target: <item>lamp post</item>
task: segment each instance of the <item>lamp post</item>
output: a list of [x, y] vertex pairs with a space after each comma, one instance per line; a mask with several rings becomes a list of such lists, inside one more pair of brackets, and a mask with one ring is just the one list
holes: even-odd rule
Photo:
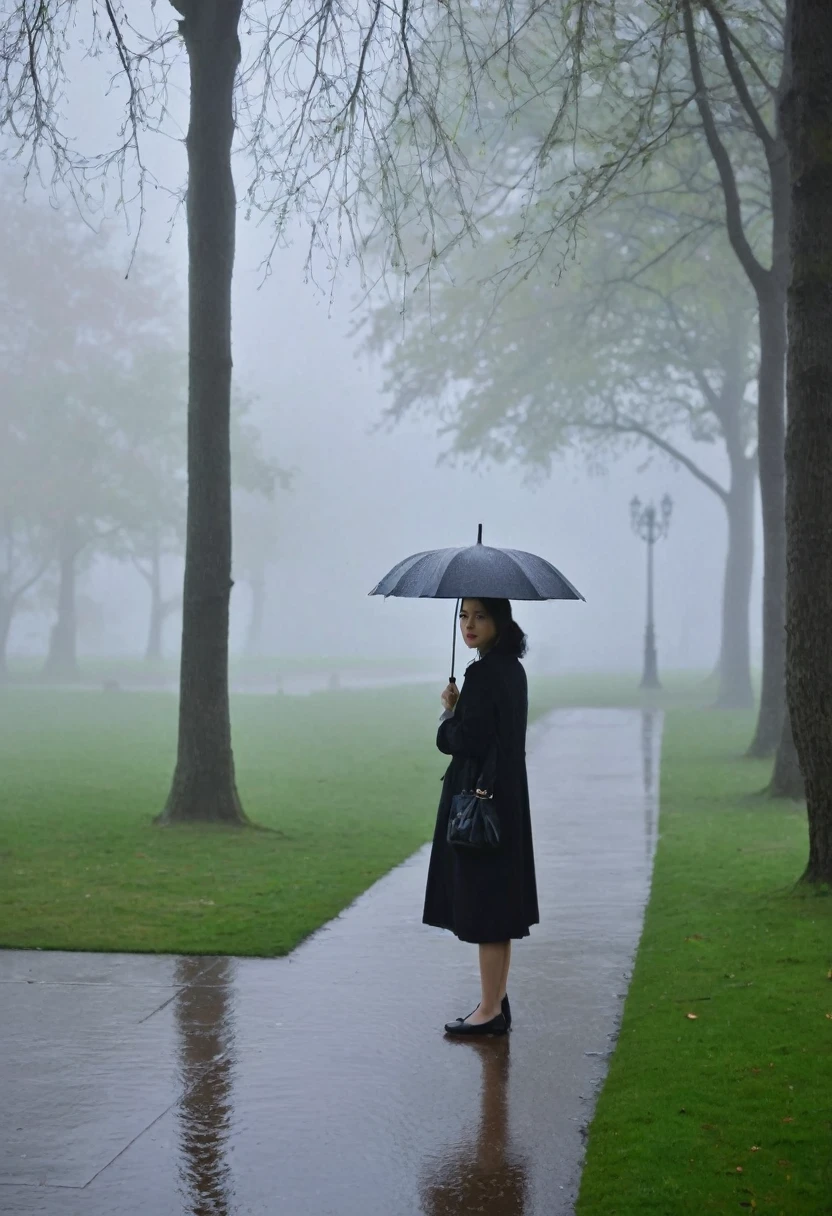
[[647, 571], [647, 618], [644, 647], [644, 664], [641, 688], [661, 688], [658, 673], [654, 621], [654, 581], [653, 548], [657, 540], [667, 536], [672, 509], [672, 500], [666, 493], [661, 501], [659, 510], [651, 503], [643, 507], [638, 497], [634, 497], [630, 503], [631, 521], [634, 532], [647, 543], [648, 556]]

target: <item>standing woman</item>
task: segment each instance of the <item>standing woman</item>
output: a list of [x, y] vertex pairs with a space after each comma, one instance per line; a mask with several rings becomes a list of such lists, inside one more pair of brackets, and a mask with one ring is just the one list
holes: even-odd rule
[[[479, 659], [468, 666], [461, 693], [450, 683], [441, 696], [445, 709], [437, 736], [438, 749], [453, 758], [444, 778], [428, 873], [423, 923], [451, 930], [460, 940], [478, 944], [481, 981], [481, 1000], [475, 1012], [445, 1025], [446, 1033], [457, 1036], [505, 1034], [512, 1022], [507, 987], [512, 939], [526, 937], [539, 919], [525, 754], [528, 702], [526, 673], [520, 661], [526, 650], [526, 636], [513, 618], [508, 599], [463, 599], [459, 624], [466, 646], [479, 652]], [[500, 847], [493, 852], [477, 853], [455, 849], [446, 839], [452, 796], [474, 788], [491, 744], [495, 742], [497, 756], [494, 801], [499, 817]]]

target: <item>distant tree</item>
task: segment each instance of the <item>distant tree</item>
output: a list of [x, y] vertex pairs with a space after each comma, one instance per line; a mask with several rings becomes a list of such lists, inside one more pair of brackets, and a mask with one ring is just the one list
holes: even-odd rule
[[243, 492], [235, 495], [234, 567], [240, 578], [248, 584], [251, 596], [251, 604], [244, 645], [244, 653], [250, 657], [261, 654], [266, 610], [266, 595], [268, 570], [278, 551], [281, 528], [279, 509], [273, 497], [257, 496]]
[[[622, 200], [596, 219], [579, 247], [579, 263], [562, 273], [543, 256], [532, 272], [491, 306], [482, 304], [484, 284], [505, 266], [517, 217], [509, 213], [481, 226], [476, 250], [459, 249], [446, 260], [446, 274], [407, 296], [404, 323], [398, 302], [380, 304], [372, 313], [365, 338], [365, 349], [383, 354], [392, 401], [387, 416], [392, 421], [415, 409], [438, 417], [452, 454], [465, 458], [516, 461], [538, 474], [550, 474], [553, 459], [578, 447], [594, 467], [637, 445], [663, 455], [689, 472], [720, 499], [727, 512], [728, 542], [723, 592], [719, 706], [750, 708], [752, 701], [749, 619], [754, 543], [754, 498], [757, 454], [754, 401], [749, 395], [756, 357], [753, 301], [719, 232], [707, 224], [691, 227], [682, 238], [685, 196], [675, 197], [679, 178], [664, 170], [664, 191], [659, 190], [652, 164], [635, 205]], [[723, 447], [730, 469], [727, 486], [707, 472], [691, 448], [698, 444]]]

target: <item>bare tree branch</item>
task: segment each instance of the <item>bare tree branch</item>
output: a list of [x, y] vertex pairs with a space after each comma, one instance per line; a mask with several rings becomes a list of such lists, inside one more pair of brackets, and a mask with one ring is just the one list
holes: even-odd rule
[[717, 131], [702, 68], [693, 20], [691, 0], [681, 0], [683, 24], [689, 54], [692, 77], [696, 89], [695, 98], [707, 143], [719, 175], [724, 194], [728, 235], [733, 249], [758, 294], [765, 290], [770, 273], [757, 259], [749, 242], [744, 228], [740, 198], [731, 158]]
[[775, 148], [775, 138], [768, 128], [751, 96], [744, 76], [734, 54], [731, 35], [724, 17], [712, 0], [703, 0], [703, 4], [716, 28], [724, 61], [728, 72], [742, 106], [750, 119], [754, 130], [769, 159]]
[[624, 422], [619, 419], [609, 422], [591, 422], [583, 423], [589, 430], [608, 431], [620, 434], [633, 434], [637, 435], [667, 454], [672, 459], [690, 471], [701, 483], [705, 485], [725, 503], [728, 498], [728, 492], [713, 478], [709, 475], [693, 460], [668, 440], [648, 427], [633, 420], [625, 418]]

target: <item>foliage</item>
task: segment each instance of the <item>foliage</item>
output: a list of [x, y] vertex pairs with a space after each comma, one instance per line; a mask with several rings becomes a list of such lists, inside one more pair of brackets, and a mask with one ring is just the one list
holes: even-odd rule
[[508, 263], [514, 216], [496, 218], [482, 228], [477, 249], [456, 251], [444, 276], [410, 294], [403, 323], [395, 302], [378, 304], [365, 330], [364, 349], [383, 355], [392, 402], [386, 417], [394, 422], [413, 409], [438, 415], [453, 454], [517, 461], [536, 471], [548, 471], [553, 458], [579, 446], [594, 464], [623, 447], [646, 442], [682, 463], [724, 497], [725, 492], [684, 449], [687, 441], [727, 443], [739, 459], [754, 458], [755, 410], [747, 391], [755, 373], [757, 347], [752, 331], [753, 302], [717, 228], [682, 229], [684, 201], [672, 197], [677, 177], [668, 166], [653, 165], [643, 175], [638, 198], [609, 207], [590, 228], [582, 244], [580, 261], [562, 273], [545, 258], [487, 310], [482, 303], [489, 279]]

